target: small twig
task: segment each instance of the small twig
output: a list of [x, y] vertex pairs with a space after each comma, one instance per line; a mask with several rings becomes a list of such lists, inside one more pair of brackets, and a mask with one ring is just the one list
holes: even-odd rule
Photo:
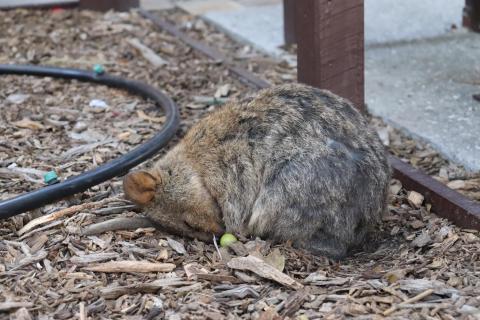
[[434, 291], [433, 289], [429, 289], [399, 304], [391, 306], [391, 307], [383, 312], [383, 315], [386, 316], [390, 315], [398, 309], [405, 305], [409, 305], [419, 301], [428, 296], [432, 294]]
[[170, 272], [175, 269], [176, 265], [171, 263], [153, 263], [146, 261], [135, 261], [126, 260], [122, 261], [114, 261], [98, 264], [94, 266], [86, 267], [84, 269], [89, 271], [111, 273], [134, 272], [142, 273], [157, 272]]
[[97, 202], [91, 202], [78, 205], [63, 209], [44, 216], [42, 216], [31, 221], [21, 229], [18, 231], [18, 235], [22, 235], [31, 230], [37, 226], [48, 222], [53, 221], [65, 216], [71, 215], [78, 212], [83, 210], [95, 208], [103, 205], [109, 202], [116, 201], [119, 199], [115, 198], [108, 198]]
[[156, 227], [151, 221], [144, 217], [137, 217], [127, 218], [118, 218], [112, 219], [98, 223], [89, 225], [82, 230], [82, 234], [88, 236], [92, 235], [101, 234], [109, 231], [126, 230], [134, 230], [139, 228]]
[[164, 65], [168, 64], [168, 62], [162, 58], [151, 49], [143, 44], [141, 43], [139, 39], [134, 38], [132, 39], [128, 39], [127, 42], [133, 47], [139, 51], [141, 55], [155, 67], [160, 67]]
[[180, 278], [162, 278], [152, 282], [144, 283], [141, 282], [125, 286], [111, 286], [100, 289], [100, 294], [107, 299], [115, 299], [122, 295], [127, 294], [133, 295], [139, 293], [154, 293], [162, 288], [167, 287], [180, 286], [189, 285], [194, 282], [184, 281]]
[[113, 214], [118, 214], [128, 210], [129, 211], [139, 207], [136, 206], [136, 205], [127, 204], [129, 205], [116, 206], [112, 207], [101, 208], [94, 211], [93, 213], [97, 215], [104, 215], [102, 216]]
[[390, 294], [399, 298], [403, 301], [409, 300], [408, 299], [408, 297], [403, 293], [398, 291], [393, 288], [389, 287], [383, 287], [382, 290]]
[[31, 231], [18, 238], [20, 241], [25, 239], [38, 232], [46, 230], [56, 226], [63, 223], [63, 221], [56, 221], [52, 223], [37, 229]]
[[446, 303], [442, 304], [432, 303], [423, 303], [409, 304], [405, 304], [401, 303], [403, 304], [398, 304], [397, 307], [399, 309], [416, 309], [427, 308], [427, 309], [431, 308], [435, 308], [435, 309], [438, 313], [438, 310], [443, 309], [450, 308], [453, 306], [451, 305]]
[[19, 247], [26, 256], [29, 257], [31, 256], [31, 249], [28, 245], [23, 242], [19, 242], [13, 241], [5, 240], [3, 241], [7, 244], [13, 245], [11, 246]]
[[5, 302], [1, 302], [0, 305], [0, 312], [10, 311], [10, 310], [24, 307], [29, 308], [33, 306], [33, 303], [31, 302], [18, 302], [9, 301]]
[[220, 258], [220, 260], [223, 260], [221, 253], [218, 247], [215, 234], [213, 236], [213, 242], [217, 252]]
[[228, 98], [219, 98], [207, 96], [194, 96], [193, 98], [194, 102], [209, 105], [221, 105], [225, 104], [228, 100]]
[[432, 315], [432, 317], [436, 315], [440, 310], [445, 308], [445, 306], [452, 306], [446, 303], [442, 303], [437, 305], [431, 310], [430, 315], [431, 317]]
[[84, 302], [80, 302], [79, 307], [79, 319], [82, 320], [86, 320], [86, 315], [85, 304]]
[[42, 260], [47, 257], [47, 252], [44, 250], [39, 250], [35, 255], [29, 256], [26, 257], [17, 262], [16, 261], [16, 265], [14, 265], [7, 271], [10, 272], [19, 269], [23, 267]]

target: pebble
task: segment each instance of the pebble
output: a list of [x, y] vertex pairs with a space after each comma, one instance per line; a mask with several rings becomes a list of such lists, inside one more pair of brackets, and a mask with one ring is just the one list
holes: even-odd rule
[[91, 109], [89, 110], [95, 113], [104, 112], [108, 107], [107, 103], [105, 101], [98, 99], [94, 99], [90, 101], [89, 106]]
[[44, 119], [44, 115], [41, 113], [38, 113], [30, 115], [30, 119], [34, 121], [42, 121]]
[[88, 128], [87, 124], [84, 122], [76, 122], [73, 128], [73, 131], [77, 133], [80, 133], [84, 131]]
[[6, 100], [12, 103], [16, 104], [20, 104], [26, 101], [30, 96], [31, 95], [18, 93], [16, 94], [12, 94], [7, 97]]

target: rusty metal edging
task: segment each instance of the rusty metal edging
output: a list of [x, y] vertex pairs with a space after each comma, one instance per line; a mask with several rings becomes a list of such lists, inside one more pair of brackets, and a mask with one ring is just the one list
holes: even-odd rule
[[[426, 202], [432, 204], [432, 211], [442, 217], [450, 220], [460, 227], [472, 229], [480, 230], [480, 204], [473, 201], [467, 198], [458, 192], [449, 188], [443, 184], [394, 156], [389, 155], [389, 161], [394, 171], [394, 177], [400, 180], [405, 188], [409, 190], [415, 190], [424, 195]], [[166, 31], [179, 39], [196, 50], [204, 54], [214, 60], [222, 61], [229, 70], [240, 78], [244, 82], [250, 86], [259, 89], [265, 88], [271, 85], [264, 80], [259, 78], [248, 71], [232, 64], [227, 57], [220, 52], [190, 37], [171, 24], [161, 19], [157, 16], [147, 11], [140, 9], [139, 11], [141, 15], [150, 20], [161, 29]]]
[[457, 225], [461, 227], [480, 230], [480, 204], [473, 201], [467, 198], [458, 192], [449, 188], [445, 185], [422, 172], [405, 163], [398, 158], [390, 155], [389, 161], [394, 170], [394, 178], [398, 179], [407, 190], [414, 190], [424, 195], [426, 202], [432, 204], [432, 210], [439, 215], [452, 221]]

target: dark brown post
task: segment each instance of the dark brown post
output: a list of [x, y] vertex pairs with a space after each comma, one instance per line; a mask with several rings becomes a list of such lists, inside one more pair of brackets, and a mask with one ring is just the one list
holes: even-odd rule
[[118, 11], [128, 11], [129, 9], [139, 7], [139, 0], [80, 0], [80, 9], [87, 9], [101, 11], [107, 11], [111, 9]]
[[464, 8], [463, 17], [463, 25], [468, 28], [469, 28], [474, 31], [479, 32], [480, 32], [480, 0], [466, 0], [466, 3]]
[[365, 107], [364, 100], [364, 0], [295, 0], [296, 10], [296, 37], [298, 49], [298, 81], [321, 88], [330, 90], [335, 93], [352, 101], [358, 109], [363, 111]]
[[295, 4], [296, 0], [283, 0], [284, 28], [284, 36], [285, 44], [289, 45], [296, 43], [296, 38], [295, 17], [296, 13], [295, 8]]

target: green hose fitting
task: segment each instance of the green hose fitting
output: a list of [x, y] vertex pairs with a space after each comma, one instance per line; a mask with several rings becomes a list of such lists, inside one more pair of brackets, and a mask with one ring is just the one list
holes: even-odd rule
[[49, 185], [53, 184], [58, 182], [58, 177], [55, 171], [50, 171], [44, 174], [44, 182]]
[[104, 73], [105, 71], [104, 67], [102, 66], [104, 65], [99, 64], [95, 64], [93, 67], [93, 71], [98, 75], [100, 75]]

